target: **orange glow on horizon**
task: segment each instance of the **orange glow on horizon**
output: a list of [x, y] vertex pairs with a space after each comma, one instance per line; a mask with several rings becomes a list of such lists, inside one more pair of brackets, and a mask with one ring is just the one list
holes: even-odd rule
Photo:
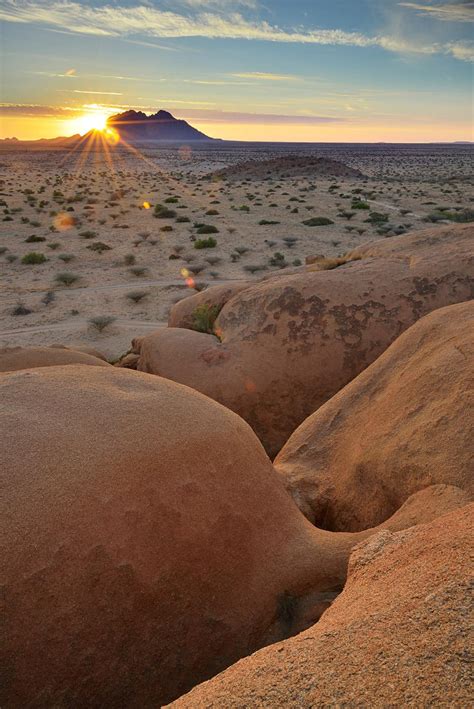
[[[399, 143], [419, 143], [465, 141], [473, 140], [472, 124], [463, 121], [449, 122], [393, 121], [382, 122], [369, 119], [337, 124], [322, 124], [318, 126], [300, 126], [285, 124], [262, 125], [258, 124], [216, 123], [189, 120], [192, 125], [210, 136], [227, 140], [274, 142], [323, 142], [372, 143], [376, 142]], [[16, 137], [20, 140], [36, 140], [70, 136], [78, 133], [82, 119], [95, 111], [91, 110], [80, 117], [66, 120], [53, 117], [0, 116], [0, 138]]]

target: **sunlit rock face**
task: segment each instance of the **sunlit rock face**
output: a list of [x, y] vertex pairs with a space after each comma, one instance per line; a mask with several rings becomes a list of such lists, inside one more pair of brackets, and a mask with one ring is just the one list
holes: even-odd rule
[[472, 623], [472, 581], [466, 559], [472, 548], [472, 524], [474, 504], [440, 518], [431, 524], [421, 525], [397, 534], [383, 532], [358, 547], [351, 557], [347, 584], [343, 592], [318, 623], [298, 636], [259, 651], [194, 690], [173, 704], [177, 709], [238, 709], [255, 706], [285, 708], [342, 706], [346, 707], [429, 706], [468, 706], [471, 700], [466, 667]]
[[[472, 249], [473, 225], [440, 227], [374, 242], [353, 252], [345, 265], [327, 271], [311, 266], [264, 280], [230, 296], [215, 321], [214, 335], [200, 335], [199, 342], [195, 332], [174, 328], [153, 333], [134, 342], [135, 353], [139, 354], [138, 369], [163, 376], [188, 385], [218, 401], [242, 416], [252, 427], [271, 456], [277, 453], [297, 426], [369, 365], [406, 329], [424, 315], [438, 308], [469, 299], [473, 295], [474, 272]], [[181, 321], [177, 310], [171, 317], [173, 325], [188, 325], [193, 300], [197, 308], [203, 302], [201, 293], [185, 306], [180, 303]], [[206, 296], [212, 303], [212, 288]]]
[[437, 310], [422, 318], [398, 338], [375, 362], [303, 423], [290, 438], [275, 460], [275, 466], [298, 505], [312, 522], [327, 529], [353, 531], [373, 526], [385, 519], [412, 493], [434, 483], [453, 484], [474, 493], [472, 469], [474, 450], [471, 419], [467, 413], [473, 408], [474, 300]]
[[[156, 707], [177, 697], [258, 648], [294, 634], [314, 623], [344, 586], [349, 555], [353, 546], [378, 530], [340, 535], [314, 528], [298, 510], [250, 427], [232, 412], [187, 387], [151, 375], [110, 367], [72, 365], [11, 371], [0, 376], [2, 446], [0, 450], [2, 591], [3, 613], [0, 702], [2, 706], [99, 706]], [[465, 492], [451, 486], [436, 486], [416, 493], [382, 527], [394, 531], [422, 522], [466, 503]]]

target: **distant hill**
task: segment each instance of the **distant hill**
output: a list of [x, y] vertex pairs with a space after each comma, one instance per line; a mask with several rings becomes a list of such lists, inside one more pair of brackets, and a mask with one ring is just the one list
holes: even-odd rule
[[171, 113], [160, 109], [156, 114], [148, 116], [140, 111], [131, 110], [110, 117], [107, 122], [108, 126], [115, 129], [124, 140], [128, 142], [157, 141], [180, 142], [203, 141], [211, 141], [216, 140], [207, 136], [187, 123], [186, 121], [174, 118]]

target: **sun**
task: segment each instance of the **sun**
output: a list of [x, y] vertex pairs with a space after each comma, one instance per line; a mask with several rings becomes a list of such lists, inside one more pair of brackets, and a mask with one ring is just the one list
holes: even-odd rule
[[106, 113], [99, 111], [95, 111], [83, 115], [75, 121], [77, 132], [83, 135], [92, 130], [102, 132], [107, 128], [107, 119], [108, 117]]

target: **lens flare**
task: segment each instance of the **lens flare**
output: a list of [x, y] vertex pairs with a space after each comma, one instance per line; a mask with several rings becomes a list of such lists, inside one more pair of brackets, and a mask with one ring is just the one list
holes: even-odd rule
[[59, 231], [63, 232], [68, 230], [75, 226], [76, 221], [75, 217], [69, 214], [62, 212], [55, 216], [53, 222], [54, 227]]

